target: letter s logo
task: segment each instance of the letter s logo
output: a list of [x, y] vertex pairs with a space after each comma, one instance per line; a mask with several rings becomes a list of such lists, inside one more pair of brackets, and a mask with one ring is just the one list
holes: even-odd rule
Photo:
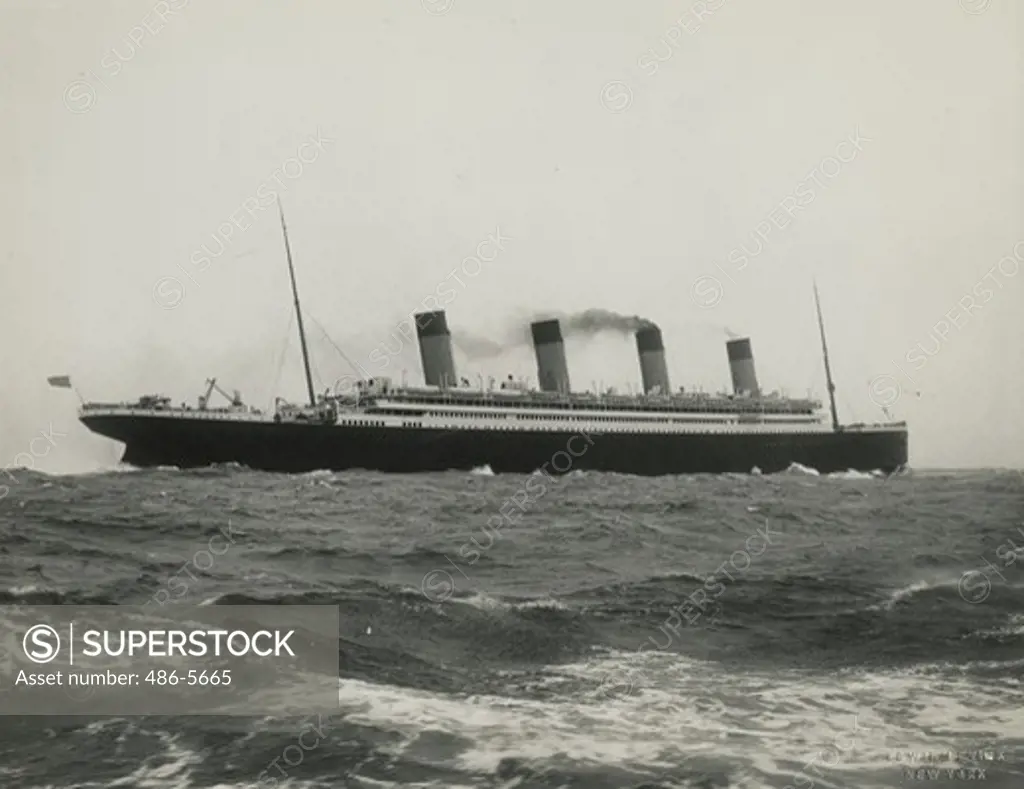
[[24, 636], [22, 645], [24, 654], [32, 661], [39, 664], [48, 663], [56, 657], [60, 649], [60, 636], [53, 627], [43, 624], [39, 624], [30, 628]]

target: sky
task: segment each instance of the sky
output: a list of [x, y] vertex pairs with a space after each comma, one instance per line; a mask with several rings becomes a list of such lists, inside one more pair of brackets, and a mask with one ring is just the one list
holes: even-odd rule
[[[301, 401], [305, 391], [277, 206], [285, 212], [318, 390], [353, 371], [335, 347], [366, 370], [373, 351], [384, 348], [392, 378], [422, 381], [417, 350], [395, 330], [403, 318], [439, 299], [453, 330], [498, 341], [536, 316], [599, 308], [652, 319], [662, 328], [672, 384], [714, 390], [727, 387], [726, 332], [750, 336], [762, 388], [825, 397], [812, 287], [819, 286], [842, 422], [907, 419], [912, 467], [1024, 467], [1024, 273], [1024, 7], [1012, 0], [869, 0], [713, 0], [632, 4], [595, 0], [433, 0], [367, 3], [182, 0], [72, 3], [0, 0], [1, 215], [7, 228], [0, 253], [0, 462], [63, 472], [113, 467], [120, 448], [78, 424], [76, 392], [47, 387], [46, 376], [68, 374], [85, 400], [115, 402], [157, 391], [194, 404], [208, 376], [262, 408], [278, 395]], [[627, 336], [605, 334], [566, 342], [573, 386], [637, 387], [636, 347]], [[521, 346], [486, 360], [455, 353], [459, 375], [537, 377], [531, 349]]]

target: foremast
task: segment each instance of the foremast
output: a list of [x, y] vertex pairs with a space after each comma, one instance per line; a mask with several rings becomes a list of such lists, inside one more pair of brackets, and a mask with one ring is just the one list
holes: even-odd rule
[[813, 288], [823, 354], [827, 388], [829, 397], [831, 417], [833, 430], [837, 432], [840, 428], [838, 419], [835, 398], [835, 388], [831, 373], [829, 357], [818, 291], [816, 281], [813, 281]]
[[293, 294], [299, 335], [310, 407], [316, 408], [315, 394], [312, 381], [310, 365], [301, 309], [287, 233], [283, 210], [279, 201], [278, 203], [285, 245], [291, 285]]

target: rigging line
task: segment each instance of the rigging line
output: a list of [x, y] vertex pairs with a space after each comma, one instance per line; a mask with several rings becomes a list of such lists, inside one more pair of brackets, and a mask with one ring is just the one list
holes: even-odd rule
[[366, 371], [358, 365], [352, 362], [349, 358], [332, 339], [329, 335], [327, 331], [319, 321], [311, 314], [307, 310], [307, 315], [318, 328], [322, 331], [324, 336], [327, 340], [337, 352], [356, 373], [368, 378], [370, 377]]
[[289, 343], [289, 338], [295, 313], [289, 312], [288, 325], [285, 332], [281, 350], [278, 360], [277, 370], [272, 388], [268, 396], [269, 401], [267, 410], [269, 412], [273, 410], [275, 393], [279, 391], [280, 380], [284, 365]]
[[857, 411], [851, 403], [845, 396], [844, 394], [840, 394], [839, 397], [843, 405], [847, 412], [852, 418], [854, 422], [860, 422], [861, 420]]
[[[312, 379], [317, 383], [315, 389], [318, 393], [323, 387], [329, 391], [329, 387], [320, 372], [315, 359], [310, 360], [310, 367]], [[317, 323], [306, 310], [305, 315], [306, 319], [311, 321], [315, 324]]]
[[[325, 382], [320, 374], [315, 362], [311, 365], [312, 369], [312, 373], [317, 382], [317, 391], [319, 391], [320, 387], [324, 385]], [[329, 386], [324, 387], [329, 390]]]

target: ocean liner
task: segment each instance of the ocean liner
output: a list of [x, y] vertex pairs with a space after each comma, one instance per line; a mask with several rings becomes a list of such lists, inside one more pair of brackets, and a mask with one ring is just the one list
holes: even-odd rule
[[639, 321], [635, 333], [643, 391], [642, 395], [572, 391], [560, 324], [556, 318], [531, 324], [538, 374], [538, 390], [512, 379], [475, 386], [456, 376], [450, 335], [444, 310], [414, 315], [425, 386], [396, 386], [389, 378], [360, 376], [352, 385], [315, 395], [290, 248], [282, 214], [281, 218], [309, 402], [301, 406], [278, 399], [271, 413], [250, 407], [234, 392], [227, 407], [211, 407], [209, 400], [217, 383], [212, 379], [196, 407], [172, 405], [168, 397], [149, 394], [132, 403], [83, 402], [78, 417], [90, 430], [125, 444], [122, 462], [140, 467], [169, 466], [184, 468], [231, 463], [272, 472], [361, 469], [389, 472], [418, 472], [490, 468], [493, 472], [548, 473], [588, 470], [644, 475], [777, 472], [798, 464], [824, 473], [849, 470], [893, 472], [907, 464], [908, 434], [905, 422], [839, 424], [818, 293], [814, 290], [830, 406], [826, 415], [820, 402], [760, 391], [749, 338], [732, 338], [725, 343], [733, 392], [716, 394], [671, 390], [661, 332], [654, 323]]

